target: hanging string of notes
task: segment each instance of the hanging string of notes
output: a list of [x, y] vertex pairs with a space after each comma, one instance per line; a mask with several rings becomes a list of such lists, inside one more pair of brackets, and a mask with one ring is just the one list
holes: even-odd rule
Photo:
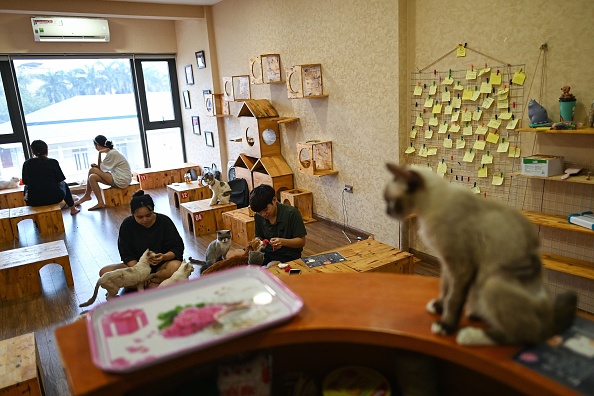
[[464, 69], [433, 70], [413, 72], [411, 86], [411, 125], [408, 132], [407, 163], [422, 166], [426, 166], [454, 182], [467, 184], [476, 194], [493, 195], [504, 200], [508, 193], [507, 180], [520, 165], [520, 134], [516, 131], [524, 110], [524, 65], [490, 65], [486, 63], [478, 67], [471, 63]]

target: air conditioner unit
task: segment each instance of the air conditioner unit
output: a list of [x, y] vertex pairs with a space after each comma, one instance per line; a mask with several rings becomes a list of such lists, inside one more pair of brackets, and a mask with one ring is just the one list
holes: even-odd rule
[[110, 34], [107, 20], [95, 18], [61, 17], [32, 17], [31, 19], [35, 41], [40, 42], [110, 42]]

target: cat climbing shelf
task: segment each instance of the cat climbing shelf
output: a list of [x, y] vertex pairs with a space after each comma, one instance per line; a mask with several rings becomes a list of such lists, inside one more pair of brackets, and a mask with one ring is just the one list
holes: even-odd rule
[[288, 96], [289, 99], [300, 99], [321, 98], [328, 97], [328, 95], [323, 93], [322, 69], [321, 64], [309, 64], [307, 65], [296, 65], [286, 69], [286, 81]]
[[328, 141], [311, 140], [305, 142], [297, 143], [298, 157], [299, 171], [308, 175], [319, 177], [336, 174], [339, 172], [333, 169], [332, 142]]
[[594, 135], [594, 128], [582, 128], [571, 130], [555, 130], [551, 129], [531, 128], [520, 128], [516, 131], [520, 132], [544, 133], [545, 134], [575, 134], [590, 135]]
[[229, 102], [223, 100], [223, 94], [206, 94], [204, 95], [206, 114], [213, 117], [228, 117], [232, 116], [230, 113]]
[[282, 84], [280, 56], [279, 54], [265, 54], [249, 58], [250, 68], [250, 73], [249, 78], [251, 84]]

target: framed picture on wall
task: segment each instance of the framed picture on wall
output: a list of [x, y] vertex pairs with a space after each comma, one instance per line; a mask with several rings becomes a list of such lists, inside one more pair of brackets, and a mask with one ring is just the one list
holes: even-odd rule
[[197, 135], [201, 135], [201, 131], [200, 126], [199, 116], [193, 116], [191, 117], [192, 121], [193, 133]]
[[206, 145], [210, 147], [214, 147], [214, 137], [213, 132], [206, 131], [205, 134]]
[[184, 105], [185, 109], [191, 109], [190, 94], [189, 90], [184, 90], [183, 93], [183, 97]]
[[203, 50], [199, 51], [198, 50], [195, 54], [198, 68], [201, 69], [206, 67], [205, 58], [205, 54]]
[[185, 71], [186, 81], [187, 85], [193, 85], [194, 83], [193, 70], [192, 65], [189, 65], [185, 67]]

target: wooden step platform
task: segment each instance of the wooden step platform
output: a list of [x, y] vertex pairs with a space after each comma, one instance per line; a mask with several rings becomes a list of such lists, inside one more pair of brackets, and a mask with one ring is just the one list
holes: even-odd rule
[[0, 301], [6, 301], [20, 298], [26, 296], [40, 295], [42, 292], [39, 270], [47, 264], [54, 263], [59, 264], [63, 269], [67, 285], [72, 286], [74, 285], [68, 253], [63, 240], [51, 242], [20, 248], [0, 252], [0, 284], [2, 287], [0, 290]]
[[236, 203], [210, 205], [211, 198], [202, 200], [184, 203], [180, 204], [180, 213], [182, 220], [185, 229], [197, 236], [199, 236], [213, 233], [219, 230], [225, 229], [221, 213], [237, 209]]
[[253, 215], [251, 217], [249, 207], [247, 207], [222, 213], [223, 227], [225, 229], [231, 230], [232, 240], [244, 247], [247, 247], [249, 242], [253, 240], [255, 236], [255, 221]]
[[34, 333], [30, 333], [0, 341], [0, 395], [7, 396], [41, 396], [45, 394], [43, 383], [43, 371], [37, 349]]
[[125, 188], [120, 188], [99, 183], [101, 190], [102, 196], [106, 206], [110, 207], [129, 204], [131, 200], [133, 195], [136, 191], [140, 190], [140, 184], [137, 180], [132, 180], [131, 184]]
[[0, 189], [0, 209], [6, 209], [18, 207], [26, 205], [24, 198], [24, 186], [22, 185], [15, 188], [7, 189]]
[[175, 208], [179, 208], [181, 203], [183, 203], [211, 198], [212, 196], [212, 192], [208, 186], [204, 186], [198, 181], [193, 181], [189, 183], [182, 182], [180, 183], [174, 183], [167, 186], [168, 197], [170, 205]]
[[58, 204], [53, 205], [39, 206], [35, 207], [29, 206], [25, 206], [9, 209], [9, 214], [13, 238], [18, 240], [18, 223], [23, 220], [30, 219], [34, 222], [41, 235], [57, 233], [62, 233], [65, 231], [61, 210]]
[[194, 169], [199, 176], [201, 173], [200, 168], [197, 164], [189, 163], [185, 163], [178, 166], [171, 167], [167, 169], [151, 168], [146, 168], [135, 170], [134, 173], [137, 177], [137, 179], [140, 183], [141, 189], [145, 190], [163, 187], [165, 187], [170, 184], [175, 183], [183, 182], [184, 176], [190, 169]]

